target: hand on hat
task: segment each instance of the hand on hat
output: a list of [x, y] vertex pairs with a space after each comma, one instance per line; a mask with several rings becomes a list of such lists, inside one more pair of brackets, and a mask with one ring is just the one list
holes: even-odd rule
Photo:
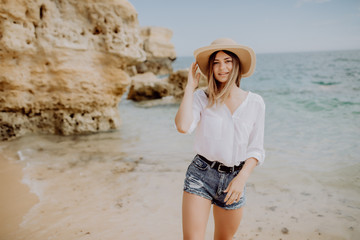
[[188, 88], [188, 87], [194, 90], [198, 87], [200, 78], [200, 73], [197, 71], [199, 67], [197, 63], [195, 62], [194, 61], [191, 65], [188, 75], [188, 79], [186, 87]]

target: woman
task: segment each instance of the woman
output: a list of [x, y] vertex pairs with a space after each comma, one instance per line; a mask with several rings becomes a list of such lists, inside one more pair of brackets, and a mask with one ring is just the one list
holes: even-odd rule
[[[256, 165], [260, 165], [264, 161], [265, 153], [263, 146], [264, 132], [265, 105], [263, 99], [257, 94], [240, 89], [240, 82], [241, 78], [250, 76], [254, 70], [256, 61], [254, 52], [251, 48], [237, 44], [234, 40], [224, 38], [215, 40], [211, 45], [197, 49], [194, 53], [196, 62], [191, 65], [183, 98], [175, 118], [175, 124], [180, 133], [191, 133], [196, 127], [196, 133], [194, 147], [197, 153], [187, 171], [184, 186], [182, 213], [183, 217], [183, 239], [204, 239], [206, 227], [208, 220], [212, 203], [215, 226], [214, 239], [232, 239], [237, 230], [241, 220], [245, 201], [245, 183]], [[198, 86], [200, 77], [199, 69], [208, 78], [208, 86], [206, 90], [195, 90]]]

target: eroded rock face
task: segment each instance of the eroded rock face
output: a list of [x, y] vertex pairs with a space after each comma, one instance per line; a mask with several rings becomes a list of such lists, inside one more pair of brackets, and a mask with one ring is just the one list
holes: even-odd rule
[[104, 1], [86, 0], [81, 1], [73, 0], [52, 1], [48, 0], [29, 1], [23, 0], [0, 0], [0, 137], [3, 141], [30, 132], [36, 132], [66, 134], [83, 133], [108, 130], [119, 127], [120, 122], [117, 105], [130, 82], [129, 78], [124, 69], [145, 60], [146, 56], [143, 50], [143, 43], [140, 35], [136, 11], [130, 3], [124, 0], [108, 0]]
[[172, 95], [173, 95], [175, 99], [180, 100], [182, 99], [187, 81], [188, 71], [190, 70], [186, 69], [182, 69], [184, 70], [179, 70], [175, 72], [169, 76], [168, 81], [171, 84], [172, 88]]
[[172, 86], [167, 82], [167, 79], [160, 79], [155, 76], [151, 71], [146, 73], [137, 75], [132, 78], [132, 82], [129, 91], [128, 95], [128, 99], [136, 101], [150, 100], [155, 99], [159, 99], [171, 95]]
[[[171, 91], [171, 95], [178, 101], [180, 101], [183, 97], [187, 81], [189, 69], [181, 69], [169, 75], [169, 77], [167, 81], [172, 87]], [[199, 86], [197, 87], [202, 88], [206, 88], [208, 84], [207, 81], [206, 77], [202, 75], [200, 75]]]
[[[173, 101], [178, 102], [182, 99], [186, 85], [187, 81], [188, 73], [189, 69], [183, 69], [172, 73], [167, 78], [161, 79], [156, 76], [150, 72], [143, 74], [139, 74], [132, 77], [132, 81], [128, 95], [128, 99], [133, 99], [131, 100], [138, 101], [151, 100], [158, 99], [170, 96], [175, 100]], [[199, 88], [207, 88], [207, 81], [205, 77], [201, 75], [199, 83]]]
[[153, 72], [156, 75], [161, 75], [170, 74], [173, 70], [172, 66], [172, 62], [176, 59], [176, 54], [174, 46], [171, 42], [171, 39], [173, 34], [171, 30], [166, 28], [160, 27], [141, 27], [141, 36], [144, 42], [143, 48], [146, 53], [146, 60], [136, 66], [137, 73]]

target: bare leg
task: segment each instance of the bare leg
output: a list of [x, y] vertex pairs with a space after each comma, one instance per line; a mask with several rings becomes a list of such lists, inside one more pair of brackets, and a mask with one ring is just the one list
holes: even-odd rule
[[203, 240], [205, 236], [206, 226], [208, 221], [211, 205], [211, 201], [197, 195], [188, 193], [184, 191], [183, 196], [182, 212], [183, 232], [183, 240]]
[[243, 208], [232, 210], [227, 210], [214, 205], [213, 208], [213, 212], [215, 224], [214, 240], [231, 240], [235, 234], [240, 224], [242, 217], [243, 212]]

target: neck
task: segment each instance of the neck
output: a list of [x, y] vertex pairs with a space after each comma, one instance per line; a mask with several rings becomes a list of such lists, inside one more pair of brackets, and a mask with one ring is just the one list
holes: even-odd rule
[[229, 98], [234, 97], [236, 97], [240, 95], [243, 90], [242, 90], [238, 87], [237, 87], [235, 83], [234, 83], [231, 88], [229, 96]]

